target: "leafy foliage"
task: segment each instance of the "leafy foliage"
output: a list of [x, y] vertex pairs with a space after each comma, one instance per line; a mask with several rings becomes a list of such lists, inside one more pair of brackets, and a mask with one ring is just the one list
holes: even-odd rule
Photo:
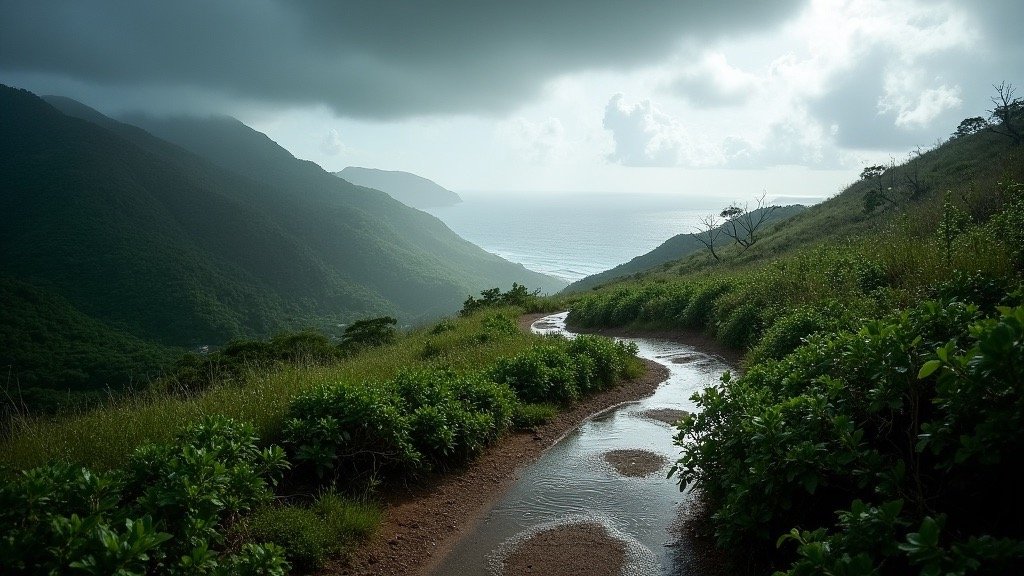
[[513, 306], [527, 308], [538, 299], [539, 289], [531, 292], [524, 286], [513, 282], [512, 288], [503, 293], [499, 288], [491, 288], [480, 292], [481, 297], [477, 299], [470, 295], [465, 301], [460, 314], [464, 316], [470, 315], [483, 308]]
[[[320, 476], [348, 480], [374, 478], [387, 480], [418, 471], [448, 467], [467, 461], [516, 422], [520, 427], [550, 416], [548, 408], [520, 408], [521, 403], [572, 402], [581, 396], [613, 385], [622, 378], [635, 376], [641, 370], [633, 346], [594, 336], [582, 336], [570, 341], [560, 338], [547, 338], [517, 355], [499, 358], [486, 370], [461, 374], [445, 369], [404, 370], [390, 381], [326, 384], [301, 395], [293, 401], [284, 431], [285, 443], [291, 447], [294, 461], [309, 466]], [[483, 320], [486, 335], [490, 325], [504, 317], [498, 313]]]
[[359, 320], [346, 327], [341, 340], [341, 347], [349, 353], [354, 353], [364, 348], [389, 344], [395, 341], [396, 336], [394, 326], [398, 323], [395, 318], [386, 316], [376, 318]]
[[280, 546], [293, 566], [302, 571], [313, 571], [322, 567], [326, 559], [344, 554], [355, 543], [371, 535], [380, 521], [380, 511], [376, 507], [351, 500], [330, 492], [322, 495], [309, 506], [289, 505], [264, 507], [246, 518], [234, 530], [249, 541], [270, 542]]
[[69, 99], [49, 98], [51, 104], [27, 92], [0, 85], [0, 175], [5, 183], [0, 208], [5, 220], [0, 232], [0, 289], [6, 309], [0, 316], [0, 359], [21, 386], [64, 391], [119, 389], [132, 382], [137, 389], [170, 366], [181, 349], [220, 345], [237, 338], [264, 338], [281, 331], [306, 327], [329, 328], [362, 317], [389, 314], [407, 322], [431, 319], [458, 309], [462, 295], [485, 287], [526, 281], [550, 291], [560, 287], [560, 282], [503, 260], [459, 238], [434, 217], [401, 204], [381, 192], [355, 186], [293, 156], [257, 132], [232, 119], [137, 119], [147, 130], [116, 121]]
[[[996, 317], [987, 317], [975, 306], [955, 301], [930, 301], [884, 319], [864, 322], [858, 330], [816, 336], [785, 358], [756, 364], [739, 379], [729, 378], [693, 397], [703, 410], [681, 422], [677, 442], [686, 450], [674, 470], [683, 486], [695, 485], [715, 506], [716, 534], [721, 545], [766, 551], [777, 534], [787, 534], [778, 544], [795, 541], [797, 557], [786, 574], [901, 574], [913, 568], [926, 574], [977, 573], [979, 569], [1024, 567], [1024, 533], [1020, 529], [1016, 479], [1006, 475], [1006, 463], [1024, 447], [1018, 431], [1024, 415], [1020, 383], [1024, 381], [1024, 307], [1001, 308]], [[810, 530], [788, 529], [794, 526], [821, 526]], [[841, 510], [835, 518], [823, 514], [827, 510]]]
[[59, 464], [27, 470], [0, 486], [0, 522], [7, 530], [0, 542], [0, 564], [10, 574], [63, 573], [73, 569], [91, 574], [283, 574], [287, 565], [279, 548], [248, 543], [239, 554], [220, 554], [214, 549], [225, 544], [220, 526], [237, 514], [269, 500], [270, 490], [288, 464], [280, 447], [258, 450], [251, 429], [221, 417], [211, 417], [184, 433], [175, 445], [151, 445], [138, 450], [125, 471], [94, 473], [85, 468]]

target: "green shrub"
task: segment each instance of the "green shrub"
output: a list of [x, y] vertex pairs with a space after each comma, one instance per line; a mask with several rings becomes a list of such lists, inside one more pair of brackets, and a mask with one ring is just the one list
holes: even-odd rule
[[353, 501], [333, 493], [322, 494], [311, 506], [269, 506], [261, 509], [245, 519], [234, 531], [249, 541], [270, 542], [281, 547], [290, 563], [301, 571], [314, 571], [322, 567], [328, 558], [337, 557], [344, 554], [360, 541], [371, 535], [380, 523], [381, 515], [380, 509], [373, 505]]
[[748, 358], [748, 363], [753, 364], [767, 360], [779, 360], [797, 348], [811, 335], [840, 327], [843, 321], [839, 306], [815, 305], [797, 308], [774, 322], [752, 348]]
[[393, 343], [397, 338], [394, 326], [398, 323], [395, 318], [388, 316], [359, 320], [345, 328], [340, 345], [341, 349], [350, 355], [366, 348], [385, 345]]
[[460, 316], [468, 316], [484, 308], [513, 306], [525, 309], [534, 309], [538, 307], [539, 289], [531, 292], [524, 286], [514, 282], [512, 288], [503, 294], [499, 288], [493, 288], [482, 291], [479, 299], [469, 296], [463, 305]]
[[747, 348], [760, 338], [764, 321], [761, 315], [762, 309], [755, 304], [747, 301], [731, 312], [727, 318], [717, 328], [717, 336], [719, 341], [733, 348], [742, 350]]
[[813, 336], [787, 357], [755, 364], [739, 379], [728, 378], [694, 397], [701, 410], [681, 423], [676, 442], [685, 448], [676, 470], [682, 485], [696, 485], [717, 509], [713, 517], [719, 544], [768, 555], [777, 536], [796, 543], [797, 559], [788, 574], [839, 574], [964, 573], [990, 566], [1017, 569], [1024, 565], [1024, 536], [1018, 520], [1023, 513], [1015, 476], [1006, 474], [1006, 466], [1024, 447], [1019, 431], [1024, 422], [1024, 397], [1019, 390], [1024, 378], [1024, 307], [1001, 309], [997, 316], [985, 318], [979, 308], [956, 301], [925, 302], [905, 312], [863, 323], [858, 330]]
[[679, 320], [683, 326], [693, 328], [702, 328], [711, 324], [715, 308], [714, 303], [718, 297], [729, 292], [734, 288], [731, 283], [723, 281], [715, 281], [713, 282], [706, 282], [696, 287], [686, 307], [681, 314]]
[[556, 405], [545, 403], [522, 403], [517, 405], [512, 417], [512, 426], [516, 429], [522, 430], [534, 428], [550, 421], [559, 413], [559, 409]]
[[301, 396], [293, 403], [285, 432], [286, 443], [293, 448], [295, 461], [312, 465], [320, 477], [332, 472], [357, 478], [383, 474], [415, 472], [424, 468], [443, 467], [464, 462], [501, 434], [510, 425], [516, 399], [514, 393], [506, 386], [494, 383], [474, 374], [462, 376], [448, 370], [425, 369], [404, 371], [391, 381], [374, 384], [324, 386]]
[[292, 448], [295, 462], [311, 464], [320, 477], [332, 471], [337, 475], [350, 474], [357, 477], [374, 474], [379, 470], [398, 468], [417, 468], [423, 458], [413, 445], [410, 433], [409, 415], [403, 410], [402, 401], [393, 386], [377, 383], [350, 384], [341, 383], [334, 385], [323, 385], [298, 396], [291, 404], [284, 431], [285, 443]]
[[248, 372], [270, 369], [274, 365], [282, 363], [303, 364], [325, 364], [341, 360], [343, 352], [324, 334], [314, 331], [280, 333], [268, 341], [256, 340], [233, 340], [221, 349], [205, 354], [190, 353], [179, 358], [171, 374], [154, 384], [153, 390], [157, 392], [194, 394], [202, 391], [217, 383], [239, 381]]
[[542, 402], [546, 401], [569, 402], [579, 397], [580, 392], [577, 386], [575, 376], [575, 368], [572, 358], [562, 348], [552, 344], [536, 345], [527, 352], [511, 358], [500, 358], [487, 375], [496, 382], [510, 387], [520, 400], [527, 402]]
[[224, 544], [221, 527], [226, 520], [269, 500], [269, 489], [287, 466], [280, 448], [258, 449], [250, 428], [222, 417], [211, 417], [185, 431], [174, 445], [150, 446], [138, 450], [125, 471], [101, 473], [67, 465], [54, 465], [28, 470], [0, 486], [0, 523], [6, 530], [0, 541], [0, 565], [10, 574], [65, 573], [74, 570], [92, 574], [132, 574], [227, 573], [282, 574], [287, 566], [279, 548], [249, 544], [237, 555], [218, 554], [215, 549]]
[[439, 335], [448, 332], [454, 331], [457, 328], [454, 322], [450, 320], [440, 320], [429, 332], [434, 335]]
[[[638, 350], [635, 344], [615, 341], [605, 337], [589, 335], [579, 335], [568, 342], [568, 354], [576, 360], [579, 366], [577, 380], [581, 389], [587, 391], [606, 388], [623, 378], [632, 378], [638, 376], [642, 369], [636, 358]], [[584, 374], [591, 375], [596, 384], [585, 385], [583, 378]], [[592, 368], [589, 372], [585, 370], [586, 366]]]

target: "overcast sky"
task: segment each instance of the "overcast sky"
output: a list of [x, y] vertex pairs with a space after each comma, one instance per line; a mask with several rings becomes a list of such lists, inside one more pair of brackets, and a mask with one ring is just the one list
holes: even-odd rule
[[948, 136], [963, 117], [985, 115], [994, 82], [1024, 83], [1023, 1], [1018, 0], [700, 1], [521, 0], [347, 1], [219, 0], [0, 1], [0, 82], [41, 93], [70, 96], [111, 115], [131, 111], [227, 113], [262, 131], [297, 155], [333, 171], [352, 165], [416, 172], [454, 190], [667, 192], [693, 198], [696, 205], [710, 198], [744, 199], [765, 191], [770, 197], [831, 195], [855, 178], [865, 164], [896, 158]]

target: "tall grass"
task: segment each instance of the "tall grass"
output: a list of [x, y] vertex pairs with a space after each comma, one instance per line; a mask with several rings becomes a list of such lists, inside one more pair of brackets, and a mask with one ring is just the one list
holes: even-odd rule
[[134, 448], [147, 443], [170, 441], [181, 431], [207, 414], [219, 414], [252, 424], [261, 440], [268, 443], [278, 440], [290, 402], [299, 394], [318, 385], [344, 382], [353, 383], [392, 379], [402, 368], [441, 367], [462, 371], [480, 368], [501, 357], [514, 355], [525, 350], [540, 337], [519, 332], [514, 323], [518, 309], [499, 309], [448, 322], [452, 329], [433, 331], [426, 328], [403, 336], [394, 344], [368, 350], [341, 362], [329, 365], [285, 365], [270, 369], [248, 370], [238, 382], [213, 388], [190, 396], [141, 394], [78, 414], [56, 418], [23, 418], [16, 422], [8, 436], [0, 442], [0, 462], [14, 469], [31, 468], [52, 460], [61, 460], [98, 469], [109, 469], [121, 466]]
[[[975, 284], [998, 280], [1008, 286], [1021, 281], [1023, 265], [1019, 239], [1024, 228], [1024, 185], [1005, 183], [984, 194], [944, 200], [937, 211], [930, 203], [890, 220], [869, 236], [810, 246], [754, 267], [735, 263], [681, 276], [654, 273], [641, 280], [622, 282], [579, 296], [572, 302], [569, 323], [584, 326], [626, 326], [658, 328], [697, 328], [707, 330], [725, 344], [744, 350], [754, 348], [780, 323], [794, 330], [843, 328], [855, 319], [878, 315], [934, 296], [951, 284], [963, 290], [975, 290]], [[940, 220], [952, 213], [974, 216], [960, 219], [958, 227], [948, 239], [939, 233]], [[778, 334], [775, 329], [773, 347], [785, 341], [795, 345], [809, 333]]]

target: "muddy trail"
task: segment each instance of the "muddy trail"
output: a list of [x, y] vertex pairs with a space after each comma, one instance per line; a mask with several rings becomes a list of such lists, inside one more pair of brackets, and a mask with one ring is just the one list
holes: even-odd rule
[[[550, 576], [572, 576], [578, 574], [671, 574], [706, 573], [704, 556], [680, 539], [680, 519], [690, 507], [690, 497], [664, 476], [668, 466], [678, 457], [678, 448], [672, 445], [673, 423], [694, 408], [688, 399], [693, 392], [715, 382], [735, 358], [704, 346], [701, 340], [665, 334], [646, 337], [631, 333], [627, 339], [637, 343], [648, 369], [643, 376], [585, 399], [547, 424], [503, 438], [466, 467], [388, 490], [384, 496], [385, 518], [378, 533], [343, 562], [326, 567], [321, 573], [351, 576], [544, 574]], [[526, 315], [519, 320], [523, 330], [566, 333], [563, 315]]]

